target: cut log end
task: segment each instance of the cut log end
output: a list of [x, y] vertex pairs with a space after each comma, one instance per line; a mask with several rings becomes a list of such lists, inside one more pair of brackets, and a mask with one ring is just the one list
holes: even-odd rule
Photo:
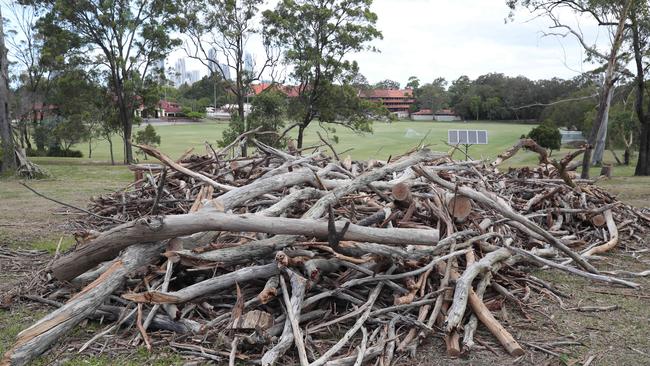
[[597, 227], [602, 227], [606, 224], [606, 220], [604, 216], [602, 214], [598, 214], [591, 217], [590, 220], [593, 225]]
[[398, 183], [392, 187], [392, 194], [395, 201], [398, 205], [407, 207], [411, 204], [412, 200], [412, 196], [410, 188], [407, 184], [403, 183]]
[[472, 210], [472, 200], [466, 196], [456, 195], [448, 200], [447, 207], [450, 213], [455, 219], [459, 220], [463, 220], [469, 216]]

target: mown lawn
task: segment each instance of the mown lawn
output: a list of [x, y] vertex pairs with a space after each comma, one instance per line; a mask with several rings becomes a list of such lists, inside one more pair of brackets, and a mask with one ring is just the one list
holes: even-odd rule
[[[515, 143], [521, 135], [527, 134], [535, 125], [484, 121], [472, 122], [426, 122], [398, 121], [393, 123], [377, 122], [373, 123], [373, 132], [360, 134], [338, 126], [335, 134], [340, 142], [334, 146], [338, 152], [343, 152], [355, 159], [386, 159], [390, 156], [399, 155], [421, 143], [429, 146], [434, 151], [450, 151], [446, 143], [448, 129], [479, 129], [488, 131], [489, 144], [472, 146], [469, 150], [469, 155], [476, 159], [491, 159]], [[188, 124], [166, 125], [155, 125], [156, 130], [161, 137], [160, 149], [172, 157], [178, 157], [189, 148], [193, 147], [197, 153], [204, 153], [206, 141], [217, 147], [217, 143], [222, 137], [222, 133], [227, 127], [227, 122], [204, 121]], [[73, 147], [83, 152], [85, 158], [71, 159], [34, 158], [36, 162], [47, 164], [80, 164], [109, 162], [110, 158], [107, 141], [97, 141], [93, 146], [92, 160], [88, 158], [88, 144], [84, 143]], [[537, 158], [534, 153], [521, 152], [507, 162], [506, 166], [521, 166], [534, 164]], [[310, 146], [320, 142], [315, 132], [323, 130], [314, 121], [305, 132], [305, 146]], [[123, 145], [119, 137], [114, 137], [114, 155], [117, 163], [123, 161]], [[615, 174], [621, 176], [632, 176], [633, 167], [625, 168], [618, 167]], [[605, 154], [605, 163], [615, 163], [613, 156], [608, 150]], [[560, 156], [570, 150], [562, 150], [552, 153]], [[463, 158], [462, 153], [457, 152], [455, 156], [458, 160]], [[144, 124], [134, 129], [134, 134], [144, 126]], [[141, 161], [143, 156], [138, 156]]]
[[[348, 129], [338, 126], [335, 134], [341, 142], [334, 146], [339, 151], [351, 150], [347, 153], [356, 159], [385, 159], [390, 155], [400, 154], [422, 142], [431, 146], [432, 150], [447, 151], [447, 130], [452, 129], [479, 129], [488, 130], [490, 144], [473, 146], [470, 150], [471, 157], [492, 157], [502, 151], [533, 127], [533, 125], [490, 122], [456, 122], [452, 123], [399, 121], [394, 123], [378, 122], [373, 123], [373, 133], [358, 134]], [[193, 147], [198, 151], [205, 151], [204, 143], [208, 141], [216, 146], [217, 141], [221, 139], [223, 131], [227, 128], [227, 122], [197, 122], [190, 124], [166, 125], [154, 125], [161, 138], [160, 149], [172, 156], [180, 156], [188, 147]], [[94, 144], [92, 159], [87, 159], [88, 153], [87, 142], [73, 147], [84, 152], [84, 160], [101, 161], [110, 161], [108, 142], [100, 141]], [[307, 128], [305, 136], [305, 147], [320, 142], [315, 132], [322, 131], [315, 121]], [[123, 148], [120, 139], [116, 135], [114, 143], [114, 153], [117, 161], [123, 160]], [[134, 130], [142, 129], [144, 124]]]

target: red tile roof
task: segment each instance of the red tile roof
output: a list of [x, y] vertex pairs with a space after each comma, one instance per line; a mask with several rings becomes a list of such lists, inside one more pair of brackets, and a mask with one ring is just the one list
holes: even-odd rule
[[454, 110], [450, 109], [441, 109], [435, 112], [436, 115], [443, 115], [456, 116], [457, 114]]
[[257, 84], [252, 84], [251, 87], [252, 91], [250, 96], [258, 95], [269, 88], [273, 87], [285, 94], [288, 97], [297, 97], [299, 94], [299, 90], [298, 86], [284, 85], [268, 83], [261, 83]]
[[166, 100], [161, 100], [159, 103], [160, 108], [162, 108], [165, 112], [170, 113], [179, 113], [182, 111], [182, 107], [179, 103], [173, 102]]
[[414, 95], [412, 89], [373, 89], [369, 90], [365, 90], [361, 92], [361, 97], [372, 98], [410, 98]]
[[412, 113], [412, 115], [431, 115], [433, 114], [431, 109], [420, 109], [422, 110]]

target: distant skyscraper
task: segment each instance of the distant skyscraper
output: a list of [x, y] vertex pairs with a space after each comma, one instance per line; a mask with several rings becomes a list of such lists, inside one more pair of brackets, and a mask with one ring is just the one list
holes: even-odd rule
[[187, 83], [191, 85], [192, 84], [200, 80], [200, 74], [199, 70], [192, 70], [188, 72]]
[[175, 72], [176, 74], [174, 78], [175, 85], [178, 86], [182, 85], [186, 80], [187, 76], [187, 72], [184, 58], [181, 58], [176, 61], [175, 66]]
[[211, 48], [208, 52], [208, 66], [211, 73], [217, 72], [219, 71], [218, 64], [217, 51], [215, 48]]
[[253, 57], [250, 53], [246, 52], [244, 56], [244, 70], [251, 72], [253, 71], [254, 65]]
[[231, 80], [230, 67], [226, 64], [220, 64], [222, 70], [224, 75], [222, 75], [224, 80]]

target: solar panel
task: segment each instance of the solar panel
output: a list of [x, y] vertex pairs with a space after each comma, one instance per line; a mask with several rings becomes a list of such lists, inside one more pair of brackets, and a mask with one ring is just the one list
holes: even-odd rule
[[458, 131], [456, 130], [448, 130], [448, 143], [452, 145], [455, 145], [459, 143], [458, 140]]
[[488, 134], [486, 130], [448, 130], [448, 143], [451, 145], [455, 145], [462, 144], [467, 145], [484, 144], [488, 144]]

